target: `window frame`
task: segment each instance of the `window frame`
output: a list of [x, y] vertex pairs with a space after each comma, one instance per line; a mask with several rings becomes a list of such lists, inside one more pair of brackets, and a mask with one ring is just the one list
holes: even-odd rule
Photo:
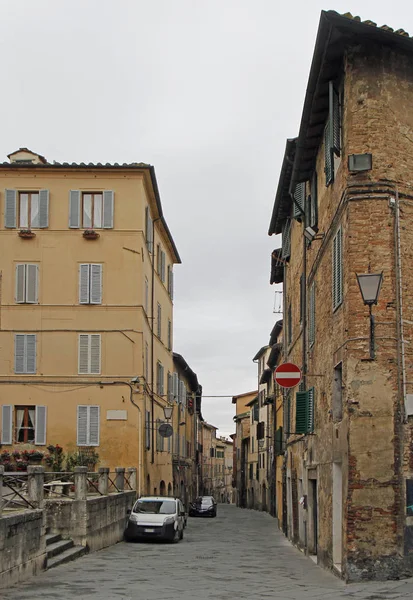
[[[38, 304], [39, 273], [39, 265], [35, 263], [27, 263], [19, 262], [15, 264], [15, 304]], [[36, 273], [34, 287], [34, 298], [32, 301], [30, 298], [29, 277], [29, 267], [34, 267]], [[24, 267], [24, 272], [22, 286], [23, 284], [23, 292], [22, 294], [23, 300], [19, 300], [19, 267]]]
[[[104, 210], [103, 206], [104, 202], [104, 196], [103, 191], [81, 191], [81, 211], [80, 209], [81, 219], [80, 228], [88, 230], [89, 229], [103, 229], [103, 214]], [[100, 226], [94, 224], [95, 202], [95, 196], [101, 196], [101, 222]], [[85, 220], [85, 196], [91, 196], [91, 217], [90, 215], [91, 222], [91, 226], [86, 226], [84, 222]]]
[[[86, 333], [78, 334], [78, 375], [101, 375], [102, 349], [102, 338], [101, 334], [92, 333], [88, 334]], [[92, 371], [92, 340], [93, 336], [99, 340], [99, 367], [97, 371]], [[82, 370], [81, 365], [81, 338], [87, 338], [87, 371]]]
[[162, 331], [162, 308], [160, 303], [158, 301], [157, 304], [157, 336], [161, 341]]
[[[76, 446], [79, 447], [99, 447], [100, 443], [101, 416], [100, 405], [81, 405], [77, 405], [77, 420], [76, 435], [77, 433]], [[80, 427], [80, 408], [86, 408], [86, 443], [80, 443], [79, 437]], [[97, 441], [92, 443], [91, 439], [91, 409], [97, 409]]]

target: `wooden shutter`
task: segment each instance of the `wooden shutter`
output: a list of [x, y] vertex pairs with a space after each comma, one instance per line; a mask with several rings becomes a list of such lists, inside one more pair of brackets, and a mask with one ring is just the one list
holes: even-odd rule
[[304, 434], [308, 432], [308, 392], [296, 392], [296, 414], [295, 433], [299, 433]]
[[88, 409], [89, 414], [88, 433], [88, 445], [93, 446], [99, 446], [100, 422], [100, 406], [89, 406]]
[[157, 309], [157, 335], [159, 339], [161, 338], [162, 328], [162, 311], [161, 306], [158, 302]]
[[152, 219], [151, 219], [149, 207], [147, 206], [145, 209], [145, 224], [146, 238], [146, 242], [149, 252], [152, 253], [153, 251], [153, 226]]
[[34, 264], [26, 264], [26, 286], [25, 300], [27, 303], [31, 303], [36, 304], [38, 301], [38, 265]]
[[315, 283], [313, 282], [310, 287], [309, 294], [309, 342], [310, 348], [314, 344], [315, 340]]
[[284, 223], [282, 229], [282, 249], [281, 258], [286, 259], [290, 257], [291, 249], [291, 219], [288, 218]]
[[156, 260], [157, 262], [157, 272], [160, 277], [161, 271], [161, 253], [160, 244], [157, 244]]
[[79, 264], [79, 304], [88, 304], [90, 301], [90, 264]]
[[293, 210], [293, 215], [295, 219], [301, 220], [304, 215], [305, 205], [305, 182], [301, 182], [303, 183], [298, 183], [295, 187], [294, 195]]
[[79, 374], [89, 374], [89, 334], [79, 334]]
[[172, 402], [173, 397], [172, 388], [173, 383], [172, 382], [172, 376], [168, 371], [167, 378], [167, 396], [168, 402]]
[[69, 205], [69, 228], [79, 228], [80, 224], [81, 194], [79, 190], [70, 190]]
[[318, 197], [317, 178], [317, 174], [318, 173], [314, 172], [311, 181], [310, 200], [309, 223], [310, 227], [317, 228], [318, 224]]
[[13, 442], [13, 405], [2, 405], [2, 417], [1, 440], [2, 445], [11, 445]]
[[24, 303], [26, 299], [25, 283], [26, 283], [26, 264], [16, 264], [16, 278], [15, 299], [16, 303]]
[[16, 190], [6, 189], [5, 192], [5, 228], [16, 228], [16, 218], [17, 214], [16, 205], [16, 201], [17, 195]]
[[26, 335], [26, 371], [27, 373], [36, 374], [36, 336], [37, 335], [33, 334]]
[[329, 118], [331, 126], [331, 148], [334, 153], [338, 156], [340, 156], [341, 145], [340, 140], [341, 137], [340, 132], [340, 110], [339, 95], [331, 80], [329, 83]]
[[325, 163], [325, 168], [326, 186], [333, 182], [334, 178], [334, 168], [332, 147], [331, 138], [331, 131], [332, 127], [330, 119], [328, 119], [324, 131], [324, 141]]
[[39, 191], [39, 228], [47, 228], [49, 225], [49, 191], [45, 189]]
[[332, 272], [332, 288], [333, 310], [334, 310], [343, 302], [343, 277], [342, 254], [342, 231], [340, 226], [333, 240]]
[[285, 403], [285, 413], [286, 411], [285, 420], [286, 432], [287, 436], [290, 435], [291, 431], [291, 393], [292, 392], [288, 391], [286, 396]]
[[103, 228], [113, 228], [114, 199], [114, 192], [106, 189], [103, 193]]
[[101, 368], [101, 338], [100, 334], [91, 334], [90, 339], [90, 374], [100, 374]]
[[90, 264], [90, 304], [102, 304], [102, 264]]
[[47, 410], [47, 406], [36, 406], [35, 411], [35, 445], [42, 445], [42, 446], [46, 445], [46, 432]]
[[79, 405], [77, 408], [77, 446], [86, 446], [88, 442], [88, 407]]

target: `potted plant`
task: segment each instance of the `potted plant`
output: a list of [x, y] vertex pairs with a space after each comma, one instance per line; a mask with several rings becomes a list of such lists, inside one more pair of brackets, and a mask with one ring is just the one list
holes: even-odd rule
[[17, 459], [15, 462], [16, 471], [27, 471], [28, 462], [22, 459]]
[[36, 234], [31, 230], [26, 228], [22, 229], [20, 229], [19, 234], [20, 237], [25, 238], [31, 238], [35, 237]]
[[9, 463], [11, 459], [11, 455], [9, 451], [5, 450], [3, 450], [0, 454], [0, 464], [4, 465]]
[[99, 238], [100, 234], [94, 230], [92, 229], [86, 229], [83, 233], [83, 237], [86, 239], [95, 239]]
[[18, 450], [13, 450], [12, 452], [12, 456], [15, 461], [21, 459], [21, 452]]
[[55, 445], [51, 444], [47, 446], [48, 453], [44, 459], [47, 466], [51, 468], [51, 470], [57, 472], [62, 471], [64, 457], [63, 448], [57, 444]]
[[29, 464], [40, 464], [42, 461], [44, 457], [44, 452], [41, 451], [36, 449], [26, 451], [27, 460]]

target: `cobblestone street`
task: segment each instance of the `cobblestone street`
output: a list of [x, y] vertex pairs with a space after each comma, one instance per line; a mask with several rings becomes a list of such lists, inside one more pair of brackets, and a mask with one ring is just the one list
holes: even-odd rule
[[355, 598], [365, 600], [413, 599], [413, 579], [398, 581], [345, 585], [333, 575], [319, 567], [292, 546], [276, 528], [274, 520], [267, 514], [218, 504], [218, 517], [214, 519], [189, 519], [184, 539], [180, 544], [140, 543], [121, 543], [46, 572], [24, 583], [0, 592], [1, 600], [115, 600], [176, 600], [211, 599], [220, 600], [276, 598], [282, 600], [294, 600]]

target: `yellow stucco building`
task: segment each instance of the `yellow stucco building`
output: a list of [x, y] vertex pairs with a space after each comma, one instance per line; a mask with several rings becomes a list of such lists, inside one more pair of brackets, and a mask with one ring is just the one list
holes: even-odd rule
[[10, 162], [0, 164], [0, 200], [2, 208], [0, 227], [0, 375], [1, 441], [3, 449], [11, 450], [16, 447], [37, 447], [44, 451], [49, 444], [59, 444], [67, 451], [98, 451], [100, 466], [137, 466], [139, 491], [153, 493], [173, 489], [172, 452], [158, 452], [156, 438], [158, 420], [164, 420], [163, 408], [167, 403], [167, 384], [174, 370], [172, 352], [173, 308], [173, 268], [180, 258], [163, 214], [154, 168], [142, 163], [120, 165], [49, 163], [45, 158], [25, 148], [9, 155]]

